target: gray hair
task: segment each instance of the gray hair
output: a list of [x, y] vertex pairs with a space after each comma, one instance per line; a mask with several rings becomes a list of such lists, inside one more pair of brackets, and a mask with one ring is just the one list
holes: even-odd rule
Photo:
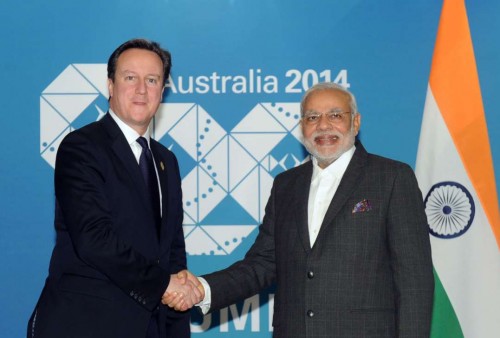
[[353, 119], [358, 113], [356, 100], [354, 95], [343, 86], [336, 83], [330, 82], [321, 82], [323, 83], [318, 83], [313, 86], [306, 91], [301, 101], [300, 107], [301, 115], [304, 116], [304, 104], [307, 99], [311, 93], [321, 90], [336, 90], [347, 94], [350, 98], [349, 103]]

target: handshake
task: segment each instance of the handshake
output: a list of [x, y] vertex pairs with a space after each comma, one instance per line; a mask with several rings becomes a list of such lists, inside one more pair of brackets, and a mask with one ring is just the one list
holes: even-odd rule
[[175, 274], [171, 275], [169, 284], [162, 298], [162, 304], [166, 305], [178, 311], [186, 311], [202, 301], [205, 296], [205, 291], [203, 286], [200, 282], [197, 277], [187, 270], [183, 270]]

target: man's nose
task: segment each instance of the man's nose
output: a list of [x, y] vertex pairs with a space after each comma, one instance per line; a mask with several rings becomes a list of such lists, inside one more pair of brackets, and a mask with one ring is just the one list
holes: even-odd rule
[[147, 91], [147, 87], [145, 81], [141, 81], [143, 80], [139, 81], [138, 82], [136, 88], [136, 93], [141, 94], [145, 94]]
[[318, 125], [317, 123], [317, 128], [321, 130], [328, 130], [332, 128], [332, 124], [329, 120], [327, 114], [322, 114], [317, 118], [319, 118]]

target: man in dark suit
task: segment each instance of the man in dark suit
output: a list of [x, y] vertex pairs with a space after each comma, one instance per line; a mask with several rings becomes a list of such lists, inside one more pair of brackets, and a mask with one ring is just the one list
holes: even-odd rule
[[141, 39], [133, 39], [119, 46], [109, 58], [108, 65], [109, 112], [100, 120], [67, 135], [58, 149], [55, 171], [55, 219], [56, 241], [45, 286], [28, 325], [28, 337], [90, 337], [94, 338], [153, 337], [190, 337], [189, 313], [175, 311], [161, 304], [161, 299], [165, 292], [177, 293], [188, 306], [199, 301], [203, 294], [191, 283], [181, 284], [175, 274], [186, 268], [186, 257], [182, 223], [183, 218], [181, 184], [178, 164], [174, 154], [150, 137], [149, 125], [161, 102], [165, 83], [169, 76], [171, 64], [170, 54], [156, 43]]
[[[244, 258], [227, 269], [203, 276], [202, 282], [206, 290], [206, 298], [201, 305], [204, 312], [222, 308], [252, 295], [276, 282], [273, 324], [275, 337], [293, 338], [336, 337], [429, 337], [434, 285], [429, 236], [422, 198], [413, 172], [408, 165], [367, 153], [361, 143], [355, 140], [361, 121], [354, 96], [344, 88], [332, 83], [323, 83], [314, 86], [305, 94], [301, 104], [301, 123], [304, 144], [313, 160], [279, 175], [275, 179], [264, 217], [257, 239]], [[166, 296], [163, 301], [174, 308], [177, 303], [176, 297]], [[180, 276], [195, 280], [191, 274], [184, 273]]]

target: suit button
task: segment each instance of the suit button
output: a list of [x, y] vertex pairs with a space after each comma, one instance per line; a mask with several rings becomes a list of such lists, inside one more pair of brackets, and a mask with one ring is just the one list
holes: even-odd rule
[[307, 273], [307, 277], [310, 279], [312, 279], [314, 276], [314, 272], [312, 271], [308, 271]]
[[307, 316], [310, 318], [312, 318], [314, 316], [314, 312], [312, 310], [308, 310], [307, 312]]
[[157, 265], [161, 264], [160, 263], [160, 259], [157, 259]]

